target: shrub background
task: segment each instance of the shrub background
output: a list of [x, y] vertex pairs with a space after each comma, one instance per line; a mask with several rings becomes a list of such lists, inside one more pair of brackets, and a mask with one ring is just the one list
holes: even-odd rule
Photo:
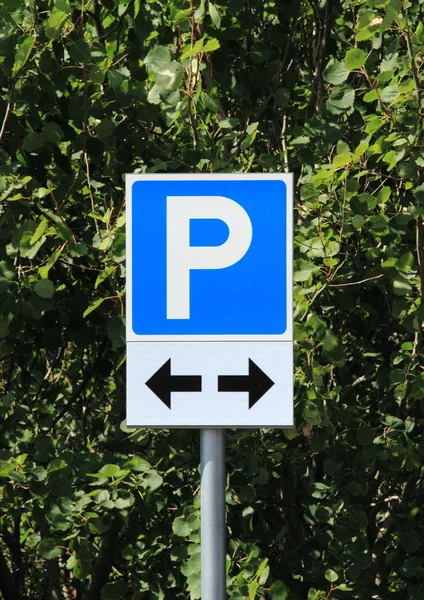
[[283, 0], [228, 0], [219, 4], [204, 0], [2, 0], [0, 14], [0, 345], [2, 397], [0, 401], [0, 589], [4, 600], [145, 600], [199, 599], [199, 448], [197, 431], [126, 430], [124, 312], [125, 275], [123, 174], [130, 172], [294, 172], [297, 183], [295, 205], [295, 329], [296, 343], [295, 430], [228, 430], [228, 592], [230, 600], [422, 599], [424, 592], [422, 441], [424, 384], [422, 337], [424, 276], [423, 93], [423, 0]]

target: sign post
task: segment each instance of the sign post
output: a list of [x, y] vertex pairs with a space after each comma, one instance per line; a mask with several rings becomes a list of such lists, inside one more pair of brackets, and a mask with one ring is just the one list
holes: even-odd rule
[[200, 429], [201, 455], [201, 579], [202, 600], [226, 600], [226, 542], [225, 507], [225, 450], [224, 429]]
[[196, 427], [201, 429], [201, 502], [202, 600], [225, 600], [225, 470], [224, 427], [291, 427], [293, 423], [292, 228], [292, 175], [267, 174], [154, 174], [126, 175], [127, 210], [127, 427]]

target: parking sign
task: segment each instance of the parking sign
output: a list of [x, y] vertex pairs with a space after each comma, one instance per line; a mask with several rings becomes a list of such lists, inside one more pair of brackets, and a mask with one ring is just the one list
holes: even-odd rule
[[292, 424], [292, 177], [286, 174], [148, 175], [127, 175], [127, 424], [137, 426], [288, 426]]

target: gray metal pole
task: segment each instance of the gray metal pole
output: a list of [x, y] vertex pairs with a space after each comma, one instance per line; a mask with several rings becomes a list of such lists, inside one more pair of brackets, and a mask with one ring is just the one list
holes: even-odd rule
[[226, 543], [225, 506], [225, 446], [223, 429], [201, 429], [201, 579], [201, 600], [226, 600]]

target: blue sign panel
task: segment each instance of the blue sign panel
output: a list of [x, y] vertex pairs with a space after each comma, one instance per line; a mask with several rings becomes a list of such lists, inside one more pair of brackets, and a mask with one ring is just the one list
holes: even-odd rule
[[285, 182], [275, 179], [260, 179], [258, 175], [256, 179], [184, 179], [138, 180], [132, 184], [131, 258], [132, 328], [136, 335], [283, 335], [287, 328], [287, 192]]

